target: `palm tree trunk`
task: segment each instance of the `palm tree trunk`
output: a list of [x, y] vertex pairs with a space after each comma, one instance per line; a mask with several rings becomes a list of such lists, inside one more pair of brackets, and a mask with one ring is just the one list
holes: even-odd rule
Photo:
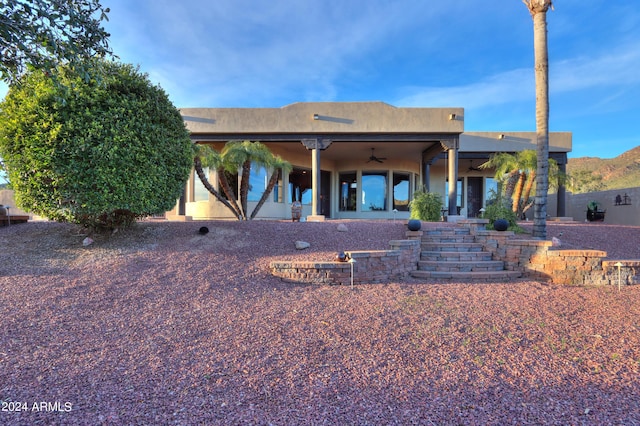
[[271, 193], [277, 182], [280, 175], [279, 169], [275, 169], [271, 176], [267, 186], [260, 199], [253, 210], [250, 217], [251, 221], [255, 217], [260, 209], [266, 201]]
[[216, 199], [232, 211], [235, 216], [239, 219], [238, 213], [233, 207], [211, 184], [205, 174], [203, 169], [200, 157], [196, 156], [194, 159], [194, 170], [206, 189], [212, 194], [216, 197]]
[[240, 192], [240, 198], [241, 206], [244, 218], [246, 219], [248, 215], [248, 203], [249, 183], [251, 167], [251, 161], [247, 159], [242, 165], [242, 170]]
[[237, 203], [237, 201], [234, 193], [230, 186], [225, 174], [225, 168], [221, 167], [217, 169], [218, 180], [229, 202], [233, 207], [236, 213], [236, 217], [240, 220], [244, 220], [247, 219], [243, 215], [241, 210]]
[[534, 170], [532, 170], [529, 175], [526, 183], [523, 195], [524, 205], [521, 212], [519, 216], [531, 207], [530, 206], [529, 201], [533, 187], [533, 185], [536, 180], [537, 172]]
[[515, 188], [513, 195], [512, 202], [512, 212], [517, 213], [520, 207], [520, 203], [522, 196], [524, 185], [527, 177], [525, 171], [519, 171], [518, 179]]
[[549, 164], [549, 96], [548, 73], [548, 50], [546, 12], [552, 5], [552, 0], [529, 0], [524, 2], [528, 7], [532, 15], [534, 27], [535, 84], [536, 88], [536, 119], [537, 159], [536, 190], [534, 212], [533, 237], [546, 239], [547, 194], [549, 183], [549, 176], [548, 172]]

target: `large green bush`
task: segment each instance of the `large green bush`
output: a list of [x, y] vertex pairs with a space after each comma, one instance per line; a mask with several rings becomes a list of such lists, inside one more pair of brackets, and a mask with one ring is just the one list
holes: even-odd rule
[[92, 66], [93, 78], [86, 80], [61, 68], [55, 82], [43, 72], [35, 71], [25, 76], [18, 84], [11, 87], [5, 99], [0, 105], [0, 155], [4, 160], [11, 184], [16, 193], [17, 204], [23, 209], [59, 221], [68, 221], [95, 228], [125, 226], [137, 218], [159, 213], [171, 209], [182, 192], [193, 162], [193, 148], [181, 116], [160, 87], [152, 85], [146, 76], [132, 66], [110, 62], [95, 62]]
[[415, 191], [413, 201], [412, 199], [409, 206], [410, 208], [410, 219], [417, 219], [423, 221], [438, 221], [441, 219], [442, 211], [441, 213], [443, 203], [440, 195], [436, 193], [431, 193], [421, 189]]

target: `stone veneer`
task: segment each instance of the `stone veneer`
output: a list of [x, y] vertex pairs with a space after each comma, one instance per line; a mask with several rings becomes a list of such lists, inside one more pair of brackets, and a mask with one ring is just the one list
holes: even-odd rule
[[[490, 231], [485, 229], [488, 219], [464, 219], [458, 221], [457, 226], [469, 227], [477, 242], [482, 243], [487, 251], [491, 252], [494, 260], [501, 260], [505, 262], [505, 269], [510, 270], [521, 271], [524, 278], [553, 282], [557, 284], [582, 285], [623, 285], [640, 284], [640, 260], [604, 260], [607, 252], [595, 250], [555, 249], [550, 241], [534, 239], [523, 239], [509, 231]], [[351, 251], [345, 252], [355, 261], [353, 265], [353, 284], [388, 282], [392, 280], [405, 278], [413, 271], [417, 270], [417, 265], [420, 258], [422, 231], [406, 231], [406, 240], [390, 240], [390, 250], [365, 251]], [[321, 284], [346, 285], [352, 282], [351, 263], [343, 262], [276, 261], [271, 263], [272, 274], [286, 281]]]
[[[355, 251], [348, 251], [344, 252], [353, 260], [353, 283], [356, 284], [389, 282], [390, 280], [406, 278], [410, 272], [417, 269], [417, 264], [420, 254], [420, 239], [411, 240], [393, 240], [389, 242], [391, 250]], [[344, 262], [275, 261], [270, 263], [272, 274], [290, 282], [297, 282], [336, 285], [347, 285], [351, 283], [351, 263]]]

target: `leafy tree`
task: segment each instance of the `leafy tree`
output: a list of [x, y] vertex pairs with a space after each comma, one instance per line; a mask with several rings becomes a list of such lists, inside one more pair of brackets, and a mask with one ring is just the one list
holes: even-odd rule
[[87, 72], [82, 65], [87, 58], [102, 57], [111, 53], [107, 40], [109, 35], [100, 23], [107, 18], [108, 8], [103, 8], [97, 0], [2, 0], [0, 4], [0, 49], [2, 53], [0, 63], [0, 78], [8, 83], [13, 83], [29, 68], [34, 68], [52, 71], [61, 63], [68, 63], [72, 68], [79, 64], [81, 70]]
[[98, 60], [91, 69], [96, 78], [88, 81], [62, 67], [57, 78], [62, 84], [57, 84], [42, 71], [29, 72], [19, 84], [11, 87], [5, 99], [0, 105], [0, 154], [4, 160], [11, 184], [16, 193], [16, 202], [23, 209], [55, 220], [72, 222], [95, 228], [110, 228], [128, 225], [136, 218], [163, 212], [171, 209], [182, 192], [192, 165], [193, 151], [188, 132], [178, 111], [161, 88], [151, 84], [147, 77], [132, 66]]
[[[238, 220], [249, 220], [254, 219], [260, 209], [266, 201], [276, 184], [281, 172], [288, 173], [291, 169], [291, 165], [280, 157], [273, 155], [265, 145], [259, 142], [245, 141], [229, 141], [219, 153], [209, 147], [198, 146], [194, 162], [195, 171], [206, 189], [211, 193], [231, 211]], [[268, 184], [260, 199], [249, 215], [248, 208], [249, 181], [252, 165], [265, 168], [272, 171]], [[214, 188], [208, 180], [203, 170], [203, 165], [216, 169], [218, 180], [224, 196]], [[239, 204], [236, 196], [229, 183], [225, 172], [241, 175], [239, 196], [240, 200]]]
[[536, 122], [537, 144], [536, 198], [534, 208], [533, 237], [546, 238], [546, 228], [547, 196], [549, 184], [548, 178], [549, 130], [549, 97], [548, 70], [549, 66], [548, 57], [547, 26], [546, 16], [549, 8], [553, 8], [552, 0], [522, 0], [529, 10], [533, 20], [534, 28], [534, 61], [536, 93]]

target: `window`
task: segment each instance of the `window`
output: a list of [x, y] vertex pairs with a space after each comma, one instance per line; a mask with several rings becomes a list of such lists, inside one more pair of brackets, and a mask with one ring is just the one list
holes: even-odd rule
[[340, 173], [339, 177], [340, 187], [340, 202], [339, 211], [356, 211], [357, 183], [357, 176], [355, 172], [350, 172], [348, 173]]
[[410, 197], [410, 177], [409, 173], [393, 173], [393, 208], [399, 211], [409, 211], [409, 206], [408, 208]]
[[312, 204], [312, 194], [311, 173], [309, 169], [295, 168], [290, 172], [289, 179], [289, 188], [291, 196], [291, 201], [299, 201], [303, 204]]
[[266, 169], [265, 168], [254, 163], [252, 163], [251, 170], [249, 178], [249, 186], [248, 201], [255, 202], [259, 201], [267, 187], [269, 177]]
[[498, 193], [498, 182], [493, 178], [485, 178], [485, 190], [484, 199], [485, 205], [489, 205], [490, 201], [494, 199]]
[[362, 192], [361, 211], [381, 211], [387, 209], [387, 172], [362, 172]]
[[283, 203], [283, 198], [284, 194], [283, 187], [282, 173], [282, 169], [278, 169], [278, 177], [275, 185], [273, 189], [273, 201], [276, 203]]
[[[204, 186], [202, 182], [197, 173], [194, 173], [194, 180], [193, 191], [194, 189], [193, 201], [209, 201], [209, 192]], [[209, 167], [203, 167], [203, 171], [205, 176], [209, 179]]]
[[[457, 183], [457, 207], [464, 207], [463, 200], [463, 180], [459, 179]], [[448, 198], [449, 190], [449, 182], [447, 181], [445, 185], [445, 208], [448, 208], [449, 204], [449, 196]]]

